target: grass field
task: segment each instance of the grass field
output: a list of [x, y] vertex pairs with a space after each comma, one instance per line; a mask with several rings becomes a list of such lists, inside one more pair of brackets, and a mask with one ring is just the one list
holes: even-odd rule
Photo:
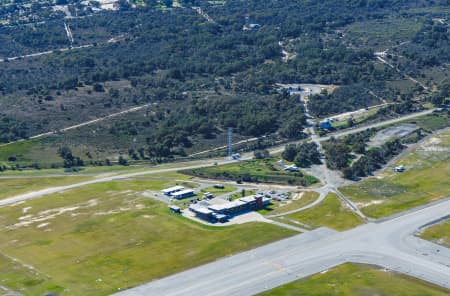
[[232, 192], [237, 190], [237, 188], [233, 186], [224, 186], [224, 188], [217, 188], [213, 186], [209, 187], [208, 187], [201, 189], [201, 192], [209, 192], [215, 196], [221, 195]]
[[384, 18], [384, 19], [364, 21], [365, 22], [356, 22], [346, 27], [345, 30], [349, 38], [360, 44], [368, 46], [372, 48], [374, 47], [380, 50], [384, 50], [388, 47], [392, 46], [399, 42], [411, 39], [421, 27], [421, 23], [410, 19], [396, 18]]
[[126, 166], [115, 166], [95, 166], [81, 167], [74, 171], [67, 171], [63, 168], [45, 169], [35, 169], [7, 170], [0, 173], [0, 177], [3, 176], [51, 176], [76, 175], [84, 175], [91, 174], [123, 172], [132, 171], [144, 168], [145, 167], [140, 165]]
[[350, 229], [359, 225], [363, 222], [358, 216], [351, 212], [351, 210], [344, 206], [337, 195], [330, 193], [321, 203], [309, 209], [296, 213], [284, 216], [285, 218], [303, 223], [315, 228], [325, 226], [340, 231]]
[[401, 123], [409, 122], [407, 123], [414, 123], [426, 131], [430, 132], [433, 131], [448, 127], [450, 126], [450, 116], [449, 116], [444, 113], [433, 113], [435, 114], [430, 114], [412, 119]]
[[46, 177], [24, 178], [0, 179], [0, 199], [2, 199], [13, 196], [50, 187], [62, 186], [85, 181], [91, 179], [88, 177], [69, 176], [67, 177]]
[[291, 296], [304, 295], [313, 296], [334, 295], [357, 296], [386, 296], [390, 295], [394, 296], [441, 296], [448, 295], [449, 291], [447, 290], [413, 278], [379, 268], [374, 266], [355, 264], [344, 264], [330, 270], [325, 273], [317, 274], [282, 286], [260, 294], [260, 296]]
[[420, 235], [422, 238], [450, 247], [450, 220], [447, 220], [441, 223], [430, 227], [424, 230]]
[[353, 184], [340, 189], [342, 193], [356, 203], [364, 214], [370, 217], [379, 218], [431, 202], [445, 197], [450, 196], [450, 178], [445, 176], [450, 176], [450, 132], [445, 132], [431, 138], [423, 143], [415, 150], [405, 157], [397, 161], [394, 166], [403, 165], [406, 167], [406, 171], [402, 173], [395, 173], [389, 168], [384, 171], [379, 177], [372, 177], [362, 182]]
[[[270, 215], [281, 214], [293, 210], [298, 209], [309, 204], [313, 202], [318, 198], [319, 194], [315, 192], [311, 191], [304, 192], [298, 193], [301, 197], [296, 200], [292, 199], [285, 201], [276, 201], [272, 200], [270, 205], [258, 211], [260, 213], [264, 215]], [[294, 197], [297, 193], [294, 193], [293, 196]]]
[[0, 209], [0, 254], [20, 260], [12, 264], [8, 258], [0, 256], [0, 271], [8, 270], [0, 273], [0, 284], [27, 295], [42, 295], [52, 292], [67, 295], [106, 295], [127, 287], [133, 286], [211, 261], [215, 259], [292, 235], [291, 231], [268, 224], [258, 223], [251, 223], [222, 228], [204, 226], [171, 213], [165, 204], [144, 197], [140, 194], [146, 190], [160, 190], [174, 181], [146, 179], [142, 177], [138, 180], [127, 180], [95, 184]]
[[222, 179], [249, 182], [257, 182], [274, 183], [296, 185], [307, 186], [319, 182], [315, 177], [304, 174], [300, 172], [291, 172], [283, 171], [276, 163], [274, 158], [269, 159], [245, 161], [233, 163], [225, 165], [182, 171], [187, 174], [205, 178]]
[[[78, 176], [74, 175], [70, 176], [41, 176], [37, 175], [35, 176], [31, 175], [28, 177], [22, 177], [0, 178], [0, 199], [2, 199], [13, 196], [51, 187], [55, 187], [68, 185], [94, 179], [96, 177], [82, 175]], [[166, 173], [154, 174], [140, 177], [136, 177], [136, 179], [142, 178], [144, 179], [159, 180], [171, 186], [179, 183], [188, 187], [195, 187], [198, 185], [190, 182], [185, 184], [182, 181], [187, 181], [191, 177], [175, 172], [164, 172]], [[121, 173], [121, 171], [116, 171], [117, 175]], [[91, 173], [94, 173], [95, 168], [91, 168], [93, 169]], [[95, 170], [99, 173], [102, 171], [100, 171]]]
[[257, 190], [253, 189], [245, 189], [243, 192], [241, 189], [241, 191], [234, 193], [229, 196], [229, 200], [234, 200], [242, 198], [246, 196], [255, 195], [257, 192]]

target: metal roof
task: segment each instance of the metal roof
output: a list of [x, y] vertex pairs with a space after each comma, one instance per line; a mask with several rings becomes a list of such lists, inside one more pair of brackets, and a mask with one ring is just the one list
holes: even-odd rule
[[205, 207], [193, 205], [192, 205], [188, 208], [192, 211], [196, 213], [199, 213], [207, 215], [214, 213], [212, 211]]
[[238, 199], [241, 201], [246, 203], [253, 202], [256, 200], [256, 197], [252, 195], [253, 196], [248, 196]]
[[230, 203], [218, 204], [212, 205], [207, 208], [211, 209], [213, 211], [220, 211], [237, 207], [247, 204], [246, 202], [243, 202], [239, 200], [234, 200], [236, 201], [228, 202]]
[[178, 191], [172, 194], [172, 196], [176, 197], [177, 196], [188, 194], [190, 194], [194, 193], [194, 190], [190, 189], [188, 189], [184, 190]]
[[173, 187], [172, 187], [161, 190], [161, 192], [166, 193], [170, 193], [175, 191], [179, 191], [185, 189], [185, 187], [181, 186], [175, 186]]

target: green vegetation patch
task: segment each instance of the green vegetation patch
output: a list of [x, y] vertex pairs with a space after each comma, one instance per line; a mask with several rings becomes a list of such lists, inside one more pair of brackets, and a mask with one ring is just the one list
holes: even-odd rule
[[[51, 290], [57, 292], [63, 292], [59, 287], [47, 285], [48, 276], [21, 263], [14, 260], [3, 255], [0, 255], [0, 284], [8, 289], [16, 291], [20, 291], [24, 295], [32, 295], [32, 291], [38, 291], [42, 293], [46, 291]], [[1, 295], [7, 295], [7, 293]]]
[[258, 191], [254, 189], [248, 190], [244, 189], [239, 192], [237, 192], [229, 196], [230, 201], [231, 200], [234, 200], [245, 197], [246, 196], [255, 195], [257, 192]]
[[424, 230], [420, 235], [422, 238], [433, 241], [439, 244], [445, 245], [449, 247], [450, 247], [450, 220], [447, 220], [441, 223], [430, 227]]
[[420, 29], [422, 24], [416, 20], [403, 18], [385, 18], [381, 19], [371, 20], [354, 23], [346, 27], [346, 33], [349, 34], [351, 39], [357, 38], [360, 45], [362, 40], [364, 44], [381, 49], [385, 49], [385, 47], [395, 45], [395, 42], [399, 42], [412, 39]]
[[2, 199], [25, 193], [47, 188], [52, 187], [62, 186], [85, 181], [90, 179], [89, 177], [69, 176], [64, 176], [62, 177], [40, 177], [18, 178], [12, 178], [0, 179], [0, 199]]
[[257, 182], [274, 183], [296, 185], [307, 186], [320, 182], [315, 177], [304, 174], [301, 172], [291, 172], [283, 171], [276, 163], [276, 159], [269, 159], [245, 161], [224, 165], [183, 171], [183, 173], [199, 177], [231, 180], [249, 182]]
[[[14, 274], [0, 272], [0, 283], [12, 289], [23, 286], [25, 281], [36, 284], [26, 286], [28, 295], [43, 295], [50, 292], [58, 293], [64, 290], [64, 295], [106, 295], [187, 269], [209, 262], [213, 260], [293, 235], [292, 231], [263, 223], [250, 223], [223, 228], [205, 226], [171, 213], [165, 204], [141, 196], [144, 190], [160, 190], [168, 184], [165, 180], [140, 179], [95, 184], [51, 195], [6, 208], [0, 208], [0, 253], [15, 258], [39, 270], [38, 276], [30, 276], [27, 270], [9, 270]], [[0, 256], [0, 271], [2, 269]]]
[[403, 275], [373, 266], [356, 264], [343, 264], [324, 273], [317, 274], [282, 286], [260, 294], [261, 295], [281, 296], [298, 295], [318, 296], [327, 295], [365, 296], [372, 295], [397, 295], [420, 296], [424, 295], [433, 296], [441, 296], [448, 295], [449, 291], [443, 288]]
[[416, 124], [426, 131], [433, 131], [448, 127], [450, 126], [450, 116], [444, 113], [432, 113], [434, 114], [429, 114], [425, 116], [422, 116], [412, 120], [408, 121]]
[[[37, 139], [33, 140], [26, 140], [6, 145], [0, 147], [0, 161], [8, 161], [11, 157], [15, 157], [17, 161], [30, 163], [28, 162], [38, 161], [37, 157], [42, 156], [42, 152], [43, 146], [41, 141]], [[56, 153], [53, 154], [56, 155], [52, 158], [56, 158], [58, 157]], [[45, 160], [48, 160], [48, 156], [47, 154]], [[32, 155], [36, 153], [38, 155]]]
[[237, 188], [233, 186], [224, 186], [224, 188], [217, 188], [213, 186], [209, 187], [208, 187], [201, 189], [201, 192], [205, 193], [208, 192], [216, 196], [232, 192], [237, 190]]
[[331, 192], [321, 203], [309, 209], [296, 213], [284, 216], [288, 219], [300, 222], [309, 225], [314, 228], [324, 226], [335, 229], [340, 231], [350, 229], [363, 223], [363, 221], [341, 202], [338, 196]]
[[390, 167], [379, 177], [366, 179], [365, 181], [347, 186], [340, 189], [342, 193], [356, 203], [364, 214], [370, 217], [378, 218], [386, 216], [428, 203], [449, 196], [450, 194], [450, 179], [445, 177], [450, 175], [450, 133], [446, 132], [432, 137], [423, 143], [412, 153], [397, 161], [393, 166], [402, 165], [406, 166], [406, 171], [402, 173], [393, 172]]
[[291, 199], [283, 201], [278, 201], [272, 200], [270, 205], [258, 211], [258, 212], [262, 214], [269, 215], [281, 214], [289, 211], [298, 209], [314, 202], [318, 197], [318, 193], [311, 191], [306, 192], [296, 193], [291, 195], [292, 197]]

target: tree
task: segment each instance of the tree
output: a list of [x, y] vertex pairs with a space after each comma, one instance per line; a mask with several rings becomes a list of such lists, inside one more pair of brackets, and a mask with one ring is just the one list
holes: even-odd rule
[[355, 123], [353, 117], [349, 117], [347, 121], [347, 126], [349, 127], [353, 127]]
[[255, 150], [254, 153], [254, 158], [257, 159], [262, 159], [269, 158], [270, 156], [270, 152], [268, 150], [264, 149], [265, 150]]
[[128, 166], [128, 161], [121, 155], [120, 154], [118, 161], [119, 164], [124, 166]]
[[163, 0], [164, 5], [168, 7], [172, 7], [173, 3], [173, 0]]
[[102, 85], [98, 83], [97, 83], [93, 85], [93, 90], [96, 92], [104, 92], [105, 90], [103, 86], [104, 85]]
[[308, 167], [312, 165], [313, 164], [320, 164], [321, 162], [320, 158], [320, 154], [318, 150], [318, 147], [316, 143], [312, 142], [313, 143], [307, 143], [301, 144], [297, 146], [297, 154], [294, 160], [295, 164], [300, 167]]
[[296, 145], [290, 144], [285, 146], [285, 150], [283, 151], [282, 156], [285, 160], [290, 161], [294, 161], [295, 158], [297, 154], [297, 150]]
[[59, 148], [58, 152], [59, 154], [63, 159], [64, 160], [63, 165], [66, 168], [70, 168], [80, 166], [84, 166], [84, 161], [79, 157], [74, 156], [72, 153], [71, 149], [66, 146], [62, 146], [64, 147]]
[[363, 156], [355, 162], [352, 166], [353, 172], [354, 175], [358, 177], [364, 177], [368, 175], [370, 173], [369, 164], [368, 160], [366, 156]]
[[324, 145], [327, 161], [327, 167], [331, 169], [337, 169], [339, 170], [348, 167], [348, 161], [350, 157], [350, 150], [345, 143], [335, 140]]

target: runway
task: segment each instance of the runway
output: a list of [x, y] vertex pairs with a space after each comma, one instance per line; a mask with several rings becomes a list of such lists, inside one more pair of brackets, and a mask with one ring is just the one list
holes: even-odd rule
[[337, 232], [324, 228], [305, 233], [229, 257], [121, 292], [114, 294], [120, 296], [155, 295], [228, 295], [253, 295], [310, 275], [326, 270], [343, 263], [349, 262], [373, 264], [413, 276], [450, 289], [450, 249], [425, 241], [414, 236], [414, 232], [422, 226], [450, 214], [450, 198], [428, 206], [382, 222], [369, 223], [345, 232]]

